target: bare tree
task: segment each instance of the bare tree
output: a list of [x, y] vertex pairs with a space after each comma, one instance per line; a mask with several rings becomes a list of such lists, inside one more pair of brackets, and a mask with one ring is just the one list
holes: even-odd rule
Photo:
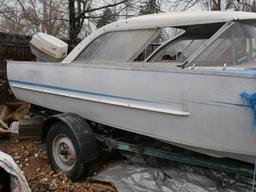
[[61, 0], [16, 0], [10, 1], [6, 0], [2, 0], [2, 2], [0, 5], [0, 16], [3, 18], [2, 21], [6, 27], [7, 25], [11, 26], [12, 32], [19, 33], [33, 34], [39, 31], [43, 31], [53, 35], [62, 35], [65, 33], [67, 26], [67, 11], [64, 5]]
[[235, 3], [236, 1], [236, 6], [237, 6], [239, 10], [251, 12], [256, 12], [256, 0], [251, 1], [245, 0], [236, 0]]
[[149, 14], [159, 13], [160, 11], [161, 4], [161, 0], [148, 0], [141, 2], [140, 10], [140, 14], [142, 15]]
[[[99, 0], [95, 1], [91, 0], [11, 0], [0, 0], [0, 20], [1, 28], [5, 28], [8, 31], [19, 33], [33, 34], [41, 31], [46, 32], [49, 34], [69, 37], [71, 47], [75, 46], [78, 42], [78, 36], [82, 28], [89, 29], [92, 22], [96, 27], [98, 21], [102, 16], [104, 10], [108, 8], [112, 15], [108, 17], [127, 17], [134, 5], [133, 2], [139, 2], [139, 0]], [[89, 25], [86, 28], [85, 25]]]
[[97, 23], [96, 27], [99, 28], [114, 21], [116, 21], [116, 18], [112, 12], [110, 8], [106, 8], [100, 17], [97, 21]]
[[235, 11], [243, 11], [256, 12], [256, 0], [250, 1], [252, 0], [169, 0], [169, 3], [172, 4], [175, 9], [184, 10], [190, 9], [196, 5], [200, 5], [203, 9], [212, 10], [222, 10], [231, 9]]
[[126, 5], [124, 4], [130, 0], [122, 0], [115, 2], [116, 1], [105, 2], [105, 4], [101, 6], [99, 4], [95, 4], [92, 0], [68, 0], [69, 21], [69, 38], [71, 47], [73, 47], [77, 44], [78, 40], [78, 35], [80, 32], [86, 19], [97, 18], [101, 17], [100, 16], [93, 14], [98, 11], [113, 7], [120, 5]]
[[173, 0], [175, 1], [170, 0], [169, 2], [175, 6], [177, 9], [177, 7], [181, 10], [186, 10], [191, 8], [195, 6], [196, 5], [201, 5], [202, 8], [213, 10], [221, 10], [221, 0]]

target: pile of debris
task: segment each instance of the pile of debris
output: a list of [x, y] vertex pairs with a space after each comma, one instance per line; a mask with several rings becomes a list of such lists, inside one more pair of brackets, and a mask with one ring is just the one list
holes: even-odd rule
[[[98, 192], [103, 191], [113, 192], [117, 190], [112, 185], [94, 181], [89, 179], [85, 179], [79, 182], [72, 182], [65, 174], [53, 172], [49, 164], [45, 145], [39, 141], [41, 129], [43, 124], [44, 116], [30, 112], [30, 105], [23, 102], [16, 102], [14, 103], [8, 103], [0, 109], [0, 150], [10, 155], [18, 166], [23, 172], [32, 191], [40, 192], [51, 191], [72, 191], [76, 192], [89, 191], [91, 192], [96, 191]], [[105, 164], [101, 163], [100, 169], [104, 168]]]
[[23, 119], [26, 114], [28, 113], [29, 109], [29, 104], [27, 104], [23, 102], [17, 102], [15, 103], [9, 103], [4, 106], [1, 111], [0, 116], [0, 133], [2, 133], [2, 135], [6, 133], [18, 133], [17, 126], [17, 125], [19, 122], [19, 120]]
[[29, 104], [22, 102], [14, 102], [12, 103], [8, 103], [3, 107], [2, 108], [0, 114], [0, 137], [10, 136], [13, 141], [15, 141], [15, 138], [19, 137], [20, 138], [34, 138], [39, 139], [42, 126], [44, 118], [44, 116], [36, 114], [33, 114], [29, 112], [30, 106]]
[[73, 182], [67, 177], [61, 173], [55, 173], [50, 167], [48, 163], [47, 153], [44, 146], [38, 141], [29, 140], [21, 141], [17, 144], [18, 143], [11, 143], [6, 140], [0, 142], [0, 150], [12, 156], [14, 160], [19, 166], [24, 173], [25, 176], [32, 191], [39, 192], [51, 191], [60, 192], [65, 191], [82, 192], [95, 192], [93, 191], [102, 192], [100, 191], [115, 192], [116, 190], [112, 185], [94, 181], [89, 179], [85, 179], [78, 182]]

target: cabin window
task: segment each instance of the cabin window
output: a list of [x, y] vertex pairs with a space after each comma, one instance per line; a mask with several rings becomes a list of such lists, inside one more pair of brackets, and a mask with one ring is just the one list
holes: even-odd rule
[[145, 30], [140, 30], [122, 31], [106, 33], [95, 40], [83, 51], [80, 54], [74, 61], [81, 62], [89, 61], [104, 62], [126, 62], [133, 61], [147, 46], [159, 33], [159, 29], [147, 29]]
[[197, 49], [204, 43], [205, 39], [187, 38], [181, 38], [176, 41], [169, 44], [162, 49], [150, 59], [150, 62], [165, 62], [169, 61], [170, 62], [174, 61], [179, 62], [183, 62]]
[[197, 57], [193, 63], [197, 66], [221, 66], [225, 65], [229, 66], [236, 65], [250, 65], [256, 62], [256, 26], [249, 21], [247, 22], [239, 23], [235, 23], [229, 28]]
[[[142, 62], [150, 60], [151, 56], [151, 55], [154, 51], [158, 50], [159, 46], [163, 45], [164, 44], [169, 41], [170, 38], [181, 36], [185, 31], [183, 29], [175, 28], [165, 27], [167, 28], [160, 28], [160, 32], [158, 36], [146, 47], [143, 51], [134, 61], [138, 62]], [[149, 56], [150, 58], [148, 58]]]
[[170, 39], [165, 42], [147, 58], [146, 62], [164, 62], [176, 64], [180, 64], [184, 62], [197, 50], [214, 34], [223, 26], [223, 23], [218, 23], [214, 24], [204, 24], [188, 26], [184, 26], [179, 28], [169, 28], [178, 32], [178, 34], [176, 33], [170, 35], [171, 39]]

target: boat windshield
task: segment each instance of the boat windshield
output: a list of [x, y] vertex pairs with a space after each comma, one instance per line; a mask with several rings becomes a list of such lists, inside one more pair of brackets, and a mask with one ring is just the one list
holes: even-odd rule
[[89, 61], [102, 62], [106, 63], [107, 62], [127, 62], [132, 61], [147, 47], [149, 43], [159, 35], [160, 31], [159, 29], [144, 29], [142, 30], [116, 31], [106, 33], [101, 36], [97, 38], [83, 50], [80, 54], [75, 60], [75, 62], [85, 62]]
[[192, 63], [198, 66], [225, 66], [223, 65], [232, 66], [247, 66], [256, 65], [256, 26], [255, 22], [249, 21], [244, 21], [242, 22], [236, 22], [232, 25], [225, 31], [209, 46], [200, 54], [197, 57]]
[[183, 33], [172, 40], [164, 44], [155, 51], [146, 61], [151, 62], [165, 62], [177, 64], [178, 63], [182, 63], [186, 61], [193, 53], [203, 45], [205, 41], [209, 39], [223, 24], [204, 24], [206, 25], [201, 25], [187, 26], [183, 27], [184, 33]]

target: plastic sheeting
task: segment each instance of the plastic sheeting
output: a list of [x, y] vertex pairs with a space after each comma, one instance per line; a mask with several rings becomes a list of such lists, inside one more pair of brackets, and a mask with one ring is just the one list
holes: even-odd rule
[[6, 172], [10, 174], [10, 180], [11, 191], [14, 192], [29, 192], [31, 191], [27, 182], [22, 172], [18, 166], [14, 161], [11, 156], [8, 155], [0, 151], [0, 167], [4, 169]]
[[127, 162], [119, 162], [105, 170], [101, 172], [97, 175], [92, 178], [99, 181], [112, 183], [118, 191], [123, 192], [194, 192], [215, 192], [219, 191], [232, 192], [247, 192], [251, 191], [252, 185], [252, 179], [245, 177], [240, 176], [230, 177], [224, 173], [220, 173], [210, 170], [179, 164], [175, 164], [171, 162], [167, 165], [162, 166], [158, 165], [149, 165], [145, 163]]

